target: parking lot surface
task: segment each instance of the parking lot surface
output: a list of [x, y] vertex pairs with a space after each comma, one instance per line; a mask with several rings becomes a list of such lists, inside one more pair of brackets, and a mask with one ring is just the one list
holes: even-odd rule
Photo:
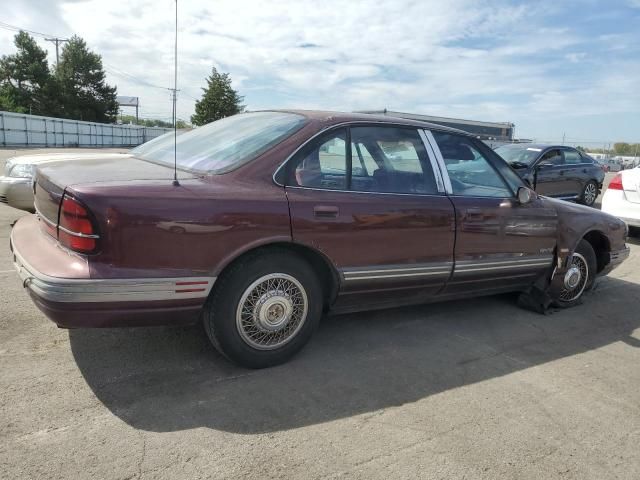
[[8, 242], [12, 222], [25, 213], [0, 204], [0, 359], [0, 478], [294, 478], [575, 479], [640, 479], [640, 316], [637, 311], [640, 292], [640, 241], [631, 238], [631, 258], [609, 276], [599, 280], [594, 291], [576, 308], [541, 315], [517, 308], [514, 295], [508, 295], [325, 318], [308, 347], [288, 364], [257, 372], [232, 366], [212, 349], [201, 327], [82, 330], [59, 330], [35, 308], [14, 272]]

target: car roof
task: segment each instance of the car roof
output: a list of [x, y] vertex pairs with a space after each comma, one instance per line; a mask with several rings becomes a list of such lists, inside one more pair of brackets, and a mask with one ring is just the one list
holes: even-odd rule
[[311, 120], [322, 122], [329, 126], [353, 122], [364, 122], [385, 123], [418, 127], [470, 136], [474, 136], [465, 131], [441, 125], [423, 121], [396, 117], [390, 115], [359, 113], [316, 110], [290, 109], [279, 109], [275, 110], [266, 110], [266, 111], [291, 113], [301, 115]]
[[549, 144], [535, 143], [514, 143], [508, 144], [500, 145], [500, 147], [505, 146], [512, 146], [516, 147], [517, 146], [521, 147], [525, 149], [527, 148], [531, 148], [543, 150], [554, 148], [560, 149], [563, 148], [569, 148], [575, 150], [575, 148], [570, 146], [564, 145]]

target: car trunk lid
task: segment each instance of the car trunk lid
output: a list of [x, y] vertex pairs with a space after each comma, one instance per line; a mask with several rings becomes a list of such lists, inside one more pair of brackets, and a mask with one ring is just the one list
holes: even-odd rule
[[[66, 189], [75, 185], [110, 182], [123, 182], [141, 180], [158, 180], [165, 179], [171, 183], [173, 176], [173, 168], [148, 162], [128, 154], [110, 154], [98, 155], [94, 154], [83, 160], [75, 160], [71, 162], [64, 161], [48, 163], [38, 166], [34, 181], [34, 203], [37, 214], [42, 223], [43, 230], [57, 238], [61, 205]], [[194, 178], [192, 174], [180, 172], [180, 179]]]

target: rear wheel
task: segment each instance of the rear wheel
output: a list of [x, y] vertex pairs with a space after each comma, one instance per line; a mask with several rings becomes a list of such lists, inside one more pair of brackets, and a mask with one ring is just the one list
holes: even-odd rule
[[284, 250], [248, 256], [237, 263], [221, 277], [205, 307], [204, 316], [205, 329], [214, 346], [231, 361], [249, 368], [262, 368], [284, 363], [294, 355], [307, 343], [319, 322], [322, 312], [322, 289], [313, 268], [304, 260]]
[[592, 288], [595, 280], [595, 276], [597, 272], [597, 261], [595, 253], [590, 243], [583, 239], [579, 244], [570, 260], [569, 265], [563, 279], [562, 286], [558, 291], [553, 292], [554, 302], [556, 306], [564, 308], [573, 306], [580, 303], [583, 294]]
[[592, 180], [587, 182], [583, 188], [583, 190], [579, 200], [581, 203], [587, 206], [592, 206], [597, 198], [598, 194], [598, 184]]

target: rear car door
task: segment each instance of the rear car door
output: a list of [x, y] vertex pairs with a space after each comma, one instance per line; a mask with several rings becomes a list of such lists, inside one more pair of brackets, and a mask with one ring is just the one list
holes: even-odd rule
[[[456, 226], [455, 265], [453, 275], [444, 290], [444, 294], [478, 294], [520, 289], [527, 286], [539, 275], [552, 266], [556, 241], [557, 215], [555, 209], [545, 205], [541, 199], [537, 199], [528, 204], [522, 205], [516, 199], [516, 189], [524, 184], [515, 172], [496, 154], [481, 142], [471, 137], [456, 134], [433, 131], [428, 134], [446, 176], [445, 183], [456, 210]], [[464, 168], [466, 162], [473, 164], [473, 168]]]
[[534, 166], [535, 171], [534, 175], [535, 183], [535, 190], [540, 194], [553, 197], [561, 197], [565, 195], [567, 190], [564, 161], [562, 153], [560, 149], [555, 148], [545, 152]]
[[566, 185], [566, 196], [574, 196], [576, 197], [580, 195], [584, 186], [591, 178], [590, 165], [584, 160], [578, 151], [570, 148], [563, 148], [564, 162], [564, 174]]
[[455, 216], [451, 201], [447, 198], [439, 171], [433, 168], [435, 162], [417, 129], [398, 126], [380, 126], [355, 125], [328, 131], [302, 147], [286, 164], [286, 190], [290, 208], [293, 241], [309, 246], [322, 252], [338, 270], [341, 281], [340, 294], [336, 305], [337, 309], [358, 309], [365, 301], [369, 307], [421, 301], [441, 290], [452, 272], [455, 231]]

